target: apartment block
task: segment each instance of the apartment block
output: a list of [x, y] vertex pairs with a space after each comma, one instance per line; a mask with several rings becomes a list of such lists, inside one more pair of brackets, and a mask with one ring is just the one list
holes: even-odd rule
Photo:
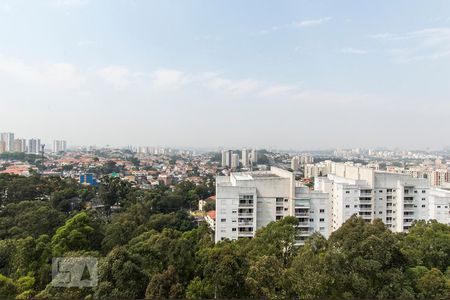
[[326, 176], [316, 177], [313, 191], [296, 181], [292, 172], [273, 167], [268, 171], [242, 172], [231, 172], [229, 176], [217, 176], [216, 181], [216, 213], [215, 242], [226, 239], [252, 238], [257, 230], [272, 222], [287, 216], [295, 216], [298, 220], [298, 243], [302, 244], [313, 232], [318, 232], [327, 237], [353, 215], [358, 215], [367, 222], [380, 218], [393, 232], [403, 232], [409, 230], [415, 220], [433, 220], [450, 225], [450, 191], [433, 187], [427, 179], [415, 178], [410, 175], [377, 171], [371, 168], [339, 163], [330, 163], [327, 167], [330, 173]]
[[377, 171], [371, 168], [333, 163], [331, 174], [326, 177], [316, 177], [315, 182], [315, 190], [329, 194], [332, 207], [332, 231], [336, 230], [349, 218], [355, 213], [368, 222], [378, 218], [382, 220], [390, 229], [396, 232], [408, 231], [414, 220], [429, 220], [433, 219], [446, 224], [450, 224], [450, 191], [431, 187], [427, 179], [413, 177], [409, 175]]
[[272, 222], [287, 216], [295, 216], [299, 221], [299, 243], [303, 242], [306, 238], [316, 231], [328, 236], [330, 232], [329, 225], [331, 215], [329, 197], [326, 193], [312, 192], [307, 188], [296, 183], [292, 172], [273, 167], [268, 171], [242, 172], [232, 173], [228, 176], [217, 176], [216, 181], [216, 223], [215, 238], [216, 242], [226, 239], [235, 240], [239, 238], [249, 238], [254, 237], [256, 231]]

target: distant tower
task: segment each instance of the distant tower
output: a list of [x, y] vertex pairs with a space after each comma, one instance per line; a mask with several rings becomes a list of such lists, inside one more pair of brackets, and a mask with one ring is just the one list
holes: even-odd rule
[[251, 153], [251, 163], [253, 164], [257, 164], [258, 160], [258, 156], [257, 151], [256, 149], [253, 149]]
[[232, 153], [231, 160], [231, 167], [232, 169], [236, 169], [239, 165], [239, 155], [235, 153], [233, 155]]
[[249, 163], [248, 160], [248, 153], [247, 149], [244, 148], [242, 151], [241, 156], [242, 156], [241, 159], [243, 167], [247, 167]]
[[222, 166], [225, 167], [230, 167], [231, 165], [231, 159], [232, 155], [231, 150], [222, 150]]

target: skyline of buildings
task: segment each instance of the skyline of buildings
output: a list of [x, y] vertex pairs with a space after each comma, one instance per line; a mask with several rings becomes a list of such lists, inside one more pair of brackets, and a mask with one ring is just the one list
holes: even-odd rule
[[[27, 139], [23, 138], [15, 138], [15, 134], [11, 132], [0, 132], [0, 153], [9, 152], [23, 153], [30, 154], [41, 154], [42, 152], [44, 144], [42, 143], [40, 138], [31, 138]], [[65, 152], [67, 149], [67, 141], [63, 140], [54, 140], [52, 146], [51, 151], [54, 153], [61, 152]], [[49, 148], [48, 147], [44, 149], [44, 151]]]

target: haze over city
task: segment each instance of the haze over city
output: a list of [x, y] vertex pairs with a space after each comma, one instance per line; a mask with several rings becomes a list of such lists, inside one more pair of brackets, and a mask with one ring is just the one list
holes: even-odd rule
[[100, 1], [78, 0], [16, 1], [0, 1], [0, 131], [16, 132], [16, 137], [40, 137], [44, 140], [65, 139], [72, 145], [153, 145], [199, 147], [266, 147], [290, 149], [314, 149], [342, 147], [395, 147], [419, 149], [436, 149], [448, 146], [450, 100], [450, 1], [380, 1], [368, 2], [346, 1], [281, 1], [215, 1]]

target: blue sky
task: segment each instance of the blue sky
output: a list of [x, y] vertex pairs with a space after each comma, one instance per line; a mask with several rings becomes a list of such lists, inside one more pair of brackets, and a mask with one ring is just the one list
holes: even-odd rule
[[439, 148], [450, 145], [448, 134], [450, 130], [450, 1], [178, 1], [72, 0], [14, 1], [2, 0], [0, 4], [0, 131], [15, 131], [17, 136], [65, 139], [72, 145], [87, 144], [223, 147], [274, 147], [304, 149], [335, 147], [370, 147]]

